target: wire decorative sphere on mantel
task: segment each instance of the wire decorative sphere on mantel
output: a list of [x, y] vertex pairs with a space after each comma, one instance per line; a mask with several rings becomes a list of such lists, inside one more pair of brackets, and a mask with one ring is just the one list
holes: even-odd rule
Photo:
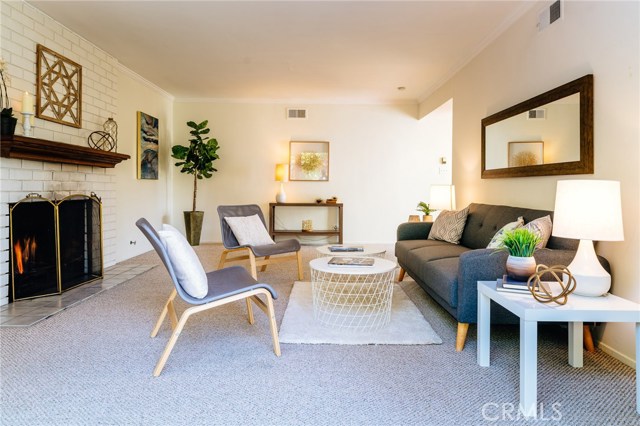
[[[535, 300], [542, 303], [549, 303], [554, 302], [560, 305], [566, 305], [568, 297], [576, 288], [576, 280], [567, 267], [563, 265], [556, 265], [549, 267], [543, 264], [536, 265], [536, 272], [528, 279], [527, 284], [528, 288]], [[543, 285], [541, 278], [546, 274], [551, 274], [555, 279], [561, 290], [557, 295], [549, 286]], [[563, 279], [563, 274], [568, 276], [566, 284]]]
[[116, 146], [116, 143], [110, 134], [104, 131], [94, 131], [89, 135], [88, 140], [88, 145], [92, 148], [101, 150], [106, 151], [113, 151]]

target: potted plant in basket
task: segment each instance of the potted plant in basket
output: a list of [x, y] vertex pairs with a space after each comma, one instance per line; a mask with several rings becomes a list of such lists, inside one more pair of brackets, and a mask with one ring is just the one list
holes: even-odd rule
[[0, 117], [0, 134], [4, 136], [7, 135], [14, 135], [17, 119], [13, 115], [13, 113], [8, 96], [7, 85], [9, 82], [9, 77], [6, 73], [6, 64], [2, 58], [0, 58], [0, 110], [1, 108]]
[[506, 266], [507, 276], [512, 279], [518, 281], [527, 281], [529, 277], [536, 272], [536, 262], [533, 253], [535, 252], [537, 244], [541, 241], [541, 237], [527, 228], [519, 228], [505, 232], [499, 250], [507, 251], [509, 255], [507, 259]]
[[176, 167], [181, 167], [180, 172], [194, 175], [193, 192], [193, 198], [192, 211], [184, 211], [184, 216], [186, 231], [186, 237], [191, 245], [199, 245], [204, 212], [196, 210], [197, 190], [197, 183], [199, 179], [207, 178], [211, 178], [217, 170], [213, 166], [213, 161], [219, 158], [217, 151], [219, 147], [217, 140], [204, 135], [209, 134], [210, 130], [207, 126], [208, 119], [198, 124], [192, 121], [187, 122], [187, 126], [191, 127], [190, 133], [192, 137], [189, 141], [189, 146], [176, 145], [172, 147], [172, 157], [180, 161], [176, 162]]
[[428, 222], [432, 221], [432, 218], [431, 213], [435, 210], [430, 208], [429, 204], [426, 203], [422, 201], [418, 203], [416, 210], [421, 212], [424, 214], [423, 219], [424, 222]]

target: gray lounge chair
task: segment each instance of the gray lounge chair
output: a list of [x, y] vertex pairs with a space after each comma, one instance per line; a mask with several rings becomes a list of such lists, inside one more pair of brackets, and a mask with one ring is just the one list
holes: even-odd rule
[[[254, 279], [257, 279], [257, 267], [261, 266], [261, 272], [263, 272], [268, 264], [292, 260], [297, 260], [298, 274], [298, 280], [303, 281], [304, 275], [300, 250], [300, 243], [295, 239], [279, 241], [274, 244], [260, 245], [261, 246], [241, 245], [239, 243], [224, 217], [237, 217], [258, 215], [266, 230], [266, 223], [262, 211], [258, 205], [253, 204], [251, 205], [229, 205], [219, 206], [217, 209], [220, 221], [223, 243], [225, 250], [222, 252], [218, 267], [220, 269], [228, 262], [232, 262], [249, 259], [250, 263], [250, 272]], [[228, 257], [230, 253], [247, 251], [249, 255], [244, 255]], [[271, 256], [279, 255], [289, 253], [294, 253], [289, 256], [280, 256], [273, 258]]]
[[[145, 218], [137, 220], [136, 225], [151, 243], [165, 266], [173, 282], [174, 287], [158, 319], [150, 337], [156, 336], [167, 314], [168, 314], [173, 332], [153, 372], [156, 377], [160, 375], [169, 356], [188, 318], [193, 314], [235, 301], [245, 299], [247, 304], [249, 324], [254, 322], [250, 301], [254, 302], [269, 318], [274, 351], [277, 356], [281, 354], [273, 304], [273, 300], [278, 298], [277, 292], [268, 284], [260, 283], [253, 279], [245, 269], [239, 266], [230, 267], [207, 273], [208, 291], [205, 297], [201, 299], [195, 298], [186, 293], [179, 283], [170, 258], [157, 232]], [[186, 309], [178, 320], [174, 305], [175, 295], [179, 295], [185, 302], [192, 306]], [[266, 303], [257, 296], [264, 295]]]

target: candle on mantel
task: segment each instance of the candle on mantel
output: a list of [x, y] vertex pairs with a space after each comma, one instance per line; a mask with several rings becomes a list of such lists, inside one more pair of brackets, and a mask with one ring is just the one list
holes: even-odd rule
[[[30, 124], [32, 128], [35, 127], [35, 115], [30, 115], [29, 120], [30, 120]], [[22, 115], [21, 122], [21, 124], [24, 124], [24, 115]]]
[[22, 112], [30, 113], [34, 113], [34, 109], [33, 98], [28, 92], [24, 92], [22, 103]]

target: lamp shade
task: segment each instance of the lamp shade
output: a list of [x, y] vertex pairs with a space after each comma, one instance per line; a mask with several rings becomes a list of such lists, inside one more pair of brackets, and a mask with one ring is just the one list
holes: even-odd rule
[[282, 182], [286, 181], [287, 179], [287, 174], [288, 164], [277, 164], [275, 170], [275, 181]]
[[430, 189], [430, 194], [429, 205], [431, 209], [436, 210], [456, 210], [455, 195], [455, 185], [432, 185]]
[[557, 182], [553, 230], [552, 235], [560, 237], [597, 241], [623, 241], [623, 230], [620, 188], [620, 182], [616, 181], [592, 180], [562, 180]]

